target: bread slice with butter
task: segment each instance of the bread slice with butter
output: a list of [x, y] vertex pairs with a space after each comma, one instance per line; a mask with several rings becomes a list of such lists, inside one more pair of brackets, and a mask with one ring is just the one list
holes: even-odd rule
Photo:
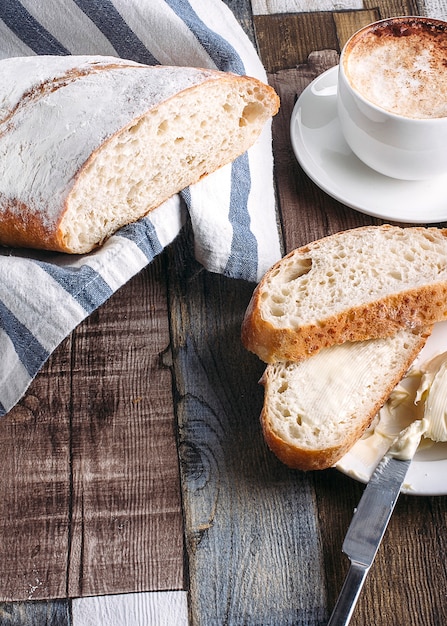
[[368, 427], [394, 388], [404, 375], [424, 345], [430, 333], [430, 328], [416, 332], [401, 330], [390, 337], [357, 342], [350, 342], [322, 349], [316, 354], [299, 362], [279, 362], [268, 365], [261, 379], [265, 393], [261, 421], [265, 441], [278, 458], [291, 468], [305, 470], [317, 470], [331, 467], [354, 445]]
[[330, 345], [390, 336], [402, 329], [412, 330], [425, 327], [447, 318], [447, 229], [382, 225], [366, 227], [344, 231], [311, 243], [288, 254], [268, 271], [255, 290], [243, 321], [242, 340], [246, 348], [268, 363], [288, 360], [295, 361], [305, 358]]

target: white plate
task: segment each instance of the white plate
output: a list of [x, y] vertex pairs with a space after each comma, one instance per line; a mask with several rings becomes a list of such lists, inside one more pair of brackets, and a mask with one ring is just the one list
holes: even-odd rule
[[336, 111], [336, 95], [338, 67], [334, 67], [319, 76], [303, 91], [294, 108], [291, 119], [291, 139], [296, 158], [309, 177], [322, 189], [331, 196], [352, 208], [369, 215], [387, 220], [410, 223], [436, 223], [447, 220], [447, 175], [428, 181], [403, 181], [387, 177], [376, 172], [365, 165], [353, 154], [343, 138]]
[[[447, 495], [447, 443], [437, 443], [430, 447], [417, 452], [409, 469], [402, 492], [412, 495]], [[368, 439], [360, 440], [336, 465], [336, 468], [343, 473], [364, 483], [368, 481], [378, 462], [387, 449], [372, 448]], [[414, 364], [426, 362], [439, 353], [447, 351], [447, 322], [440, 322], [434, 326], [433, 332], [416, 360]]]

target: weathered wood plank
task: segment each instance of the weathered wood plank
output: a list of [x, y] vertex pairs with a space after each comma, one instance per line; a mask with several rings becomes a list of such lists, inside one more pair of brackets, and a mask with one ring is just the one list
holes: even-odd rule
[[[305, 475], [288, 471], [273, 459], [261, 440], [257, 419], [263, 395], [256, 383], [263, 366], [237, 343], [240, 321], [252, 287], [205, 274], [193, 264], [184, 272], [183, 262], [191, 263], [180, 246], [173, 261], [172, 315], [181, 314], [174, 328], [175, 348], [173, 363], [168, 352], [164, 360], [174, 368], [179, 405], [181, 453], [187, 516], [187, 540], [191, 570], [191, 613], [194, 624], [325, 624], [348, 565], [341, 553], [341, 542], [363, 487], [333, 471]], [[100, 589], [96, 565], [101, 575], [122, 546], [127, 557], [137, 547], [131, 530], [119, 525], [124, 518], [136, 525], [135, 510], [151, 515], [145, 507], [147, 468], [140, 471], [130, 454], [148, 449], [134, 441], [130, 430], [141, 434], [148, 408], [141, 392], [141, 371], [128, 387], [134, 402], [129, 412], [137, 424], [124, 423], [127, 407], [108, 397], [117, 384], [117, 370], [112, 366], [113, 380], [83, 389], [86, 378], [72, 370], [72, 364], [105, 364], [108, 355], [83, 356], [78, 352], [80, 345], [92, 345], [94, 318], [59, 348], [16, 411], [5, 418], [2, 442], [0, 509], [0, 595], [6, 588], [5, 597], [44, 597], [48, 589], [82, 589]], [[439, 624], [446, 623], [446, 567], [443, 559], [432, 556], [446, 553], [446, 498], [401, 498], [352, 624]], [[275, 153], [279, 154], [279, 187], [288, 249], [332, 231], [361, 223], [368, 219], [328, 199], [299, 169], [291, 153], [284, 120], [275, 130]], [[71, 622], [67, 602], [0, 604], [0, 623], [16, 626], [28, 624], [62, 626]], [[283, 109], [290, 112], [296, 95], [309, 82], [325, 56], [313, 56], [307, 64], [307, 48], [303, 46], [301, 66], [270, 77], [284, 98]], [[129, 472], [130, 492], [115, 465], [118, 490], [106, 499], [98, 473], [112, 461]], [[379, 7], [381, 15], [418, 12], [415, 3], [375, 2], [365, 2], [365, 9]], [[346, 15], [335, 12], [333, 22], [339, 46], [347, 34]], [[73, 402], [99, 414], [84, 424], [72, 411]], [[19, 475], [23, 468], [40, 474], [31, 491]], [[96, 562], [99, 551], [92, 533], [102, 541], [114, 542]], [[112, 444], [107, 463], [91, 447]], [[71, 541], [70, 579], [66, 578], [67, 561], [59, 562], [59, 555], [65, 555]], [[154, 565], [137, 562], [139, 582]], [[118, 340], [113, 339], [114, 357], [130, 365], [132, 360], [118, 354]], [[63, 504], [73, 490], [78, 498], [71, 510]], [[122, 314], [134, 316], [129, 302], [117, 308]], [[130, 286], [125, 297], [136, 300], [142, 296]], [[311, 596], [301, 582], [310, 571]], [[112, 505], [101, 518], [95, 498], [104, 506]], [[125, 500], [130, 500], [129, 515], [120, 517]], [[103, 436], [102, 424], [108, 424], [114, 437]], [[117, 565], [112, 565], [111, 579], [118, 581]], [[118, 333], [118, 327], [109, 320], [109, 333]], [[286, 537], [271, 535], [279, 525]], [[162, 578], [155, 565], [152, 571], [159, 584]], [[136, 327], [138, 355], [142, 340]], [[129, 540], [124, 546], [121, 534], [128, 532]], [[73, 460], [74, 475], [66, 469]], [[309, 534], [319, 545], [309, 544]], [[154, 446], [161, 455], [166, 448]], [[69, 519], [74, 522], [69, 536]], [[279, 614], [284, 605], [289, 613]], [[325, 48], [316, 42], [314, 50]]]
[[[363, 626], [368, 623], [383, 626], [409, 624], [428, 626], [447, 623], [445, 596], [447, 585], [447, 570], [443, 559], [431, 558], [427, 555], [444, 554], [447, 531], [447, 497], [416, 497], [402, 495], [398, 502], [351, 621], [352, 626]], [[319, 514], [319, 521], [326, 577], [328, 608], [334, 607], [350, 563], [341, 550], [343, 539], [364, 487], [332, 470], [324, 472], [315, 472], [314, 478]]]
[[280, 13], [292, 13], [341, 10], [351, 10], [363, 8], [363, 0], [345, 0], [341, 2], [338, 0], [252, 0], [253, 12], [254, 15], [272, 15]]
[[340, 52], [346, 42], [351, 36], [355, 32], [364, 26], [380, 19], [381, 15], [377, 9], [373, 9], [369, 10], [365, 10], [352, 12], [342, 12], [333, 14], [334, 21], [336, 26], [337, 36]]
[[183, 585], [183, 534], [178, 475], [178, 468], [170, 374], [161, 364], [160, 355], [170, 346], [164, 275], [161, 262], [157, 262], [128, 284], [119, 295], [92, 315], [75, 336], [72, 361], [73, 388], [78, 390], [73, 399], [72, 435], [70, 452], [72, 472], [72, 498], [70, 547], [68, 577], [68, 596], [74, 596], [156, 589], [181, 589]]
[[425, 14], [432, 17], [440, 19], [447, 20], [447, 6], [444, 0], [422, 0], [419, 2], [420, 10], [421, 14]]
[[69, 418], [71, 343], [69, 338], [61, 346], [56, 357], [50, 360], [41, 374], [37, 377], [23, 401], [2, 419], [0, 431], [0, 474], [2, 478], [0, 482], [0, 600], [27, 600], [45, 598], [64, 597], [66, 589], [66, 570], [67, 562], [70, 489], [69, 484], [69, 441], [70, 437]]
[[443, 1], [427, 0], [419, 3], [415, 0], [346, 0], [343, 2], [332, 0], [252, 0], [252, 5], [253, 15], [273, 15], [289, 13], [324, 12], [352, 12], [359, 11], [363, 9], [377, 9], [382, 17], [389, 17], [399, 15], [416, 15], [422, 12], [425, 6], [428, 14], [433, 16], [442, 11]]
[[447, 504], [447, 497], [429, 498], [416, 498], [409, 496], [402, 496], [398, 503], [379, 554], [372, 571], [365, 596], [362, 600], [353, 626], [359, 626], [365, 622], [366, 616], [380, 615], [380, 621], [374, 620], [380, 624], [401, 624], [412, 623], [417, 615], [417, 623], [422, 625], [441, 624], [447, 623], [447, 606], [445, 600], [447, 588], [447, 572], [445, 562], [432, 556], [436, 554], [443, 554], [446, 548], [447, 524], [446, 516]]
[[272, 14], [272, 7], [266, 7], [267, 12], [254, 15], [255, 32], [260, 55], [268, 73], [274, 73], [280, 70], [290, 69], [307, 62], [308, 57], [313, 51], [329, 49], [340, 52], [344, 44], [351, 34], [363, 26], [376, 20], [395, 15], [412, 14], [417, 14], [419, 10], [415, 1], [383, 1], [365, 0], [363, 8], [354, 11], [344, 10], [338, 5], [334, 7], [339, 10], [317, 10], [316, 4], [312, 12], [282, 13]]
[[[417, 15], [421, 13], [421, 11], [416, 0], [364, 0], [364, 9], [377, 9], [379, 13], [379, 19], [402, 15]], [[424, 3], [420, 1], [421, 9]]]
[[338, 50], [338, 43], [335, 25], [331, 13], [323, 12], [316, 13], [293, 14], [264, 16], [254, 16], [254, 23], [259, 52], [267, 72], [271, 73], [295, 67], [307, 61], [308, 55], [315, 50], [331, 49]]
[[21, 600], [131, 591], [183, 588], [183, 533], [170, 372], [161, 365], [160, 355], [169, 345], [169, 335], [164, 264], [162, 257], [126, 285], [75, 331], [55, 352], [34, 381], [22, 402], [1, 421], [0, 438], [3, 453], [0, 459], [1, 480], [0, 485], [0, 599]]
[[45, 601], [5, 603], [0, 604], [0, 622], [1, 626], [73, 626], [70, 607], [70, 601], [66, 600], [55, 600], [45, 602]]
[[259, 421], [263, 393], [257, 382], [265, 366], [244, 350], [240, 341], [240, 325], [253, 286], [200, 271], [188, 256], [190, 247], [172, 261], [175, 271], [171, 275], [171, 321], [175, 346], [173, 366], [178, 400], [179, 442], [190, 586], [190, 619], [193, 626], [243, 625], [248, 626], [304, 625], [319, 624], [324, 619], [326, 603], [317, 520], [311, 477], [287, 469], [268, 451], [263, 441]]

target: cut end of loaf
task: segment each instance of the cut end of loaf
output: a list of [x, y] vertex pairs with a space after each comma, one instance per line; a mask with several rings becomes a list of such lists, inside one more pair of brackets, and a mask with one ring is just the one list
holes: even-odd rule
[[88, 252], [124, 225], [138, 220], [174, 194], [235, 159], [255, 143], [266, 123], [278, 111], [279, 101], [273, 89], [257, 80], [247, 77], [220, 74], [204, 84], [190, 88], [163, 102], [113, 137], [93, 154], [80, 173], [67, 202], [67, 209], [59, 228], [64, 250], [75, 253]]

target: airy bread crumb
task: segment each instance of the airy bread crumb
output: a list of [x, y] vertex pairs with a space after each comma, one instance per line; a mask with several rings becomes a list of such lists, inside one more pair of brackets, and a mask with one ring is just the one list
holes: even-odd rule
[[167, 198], [222, 166], [230, 162], [254, 143], [272, 112], [269, 92], [254, 82], [234, 79], [214, 81], [184, 91], [164, 102], [114, 137], [98, 150], [83, 170], [68, 199], [66, 212], [60, 225], [67, 247], [76, 253], [89, 250], [125, 224], [134, 221], [162, 203]]
[[447, 229], [419, 227], [404, 228], [386, 225], [360, 228], [335, 234], [291, 252], [268, 271], [255, 290], [244, 319], [242, 329], [242, 339], [246, 348], [254, 352], [267, 363], [285, 360], [300, 360], [318, 352], [322, 348], [348, 341], [360, 341], [393, 335], [401, 329], [417, 329], [447, 318]]
[[2, 163], [2, 175], [0, 179], [0, 244], [38, 248], [73, 253], [86, 253], [99, 245], [119, 228], [142, 217], [174, 194], [235, 159], [253, 145], [268, 121], [279, 109], [279, 98], [271, 87], [254, 78], [206, 69], [186, 67], [147, 66], [111, 57], [65, 56], [35, 56], [0, 60], [0, 159]]

